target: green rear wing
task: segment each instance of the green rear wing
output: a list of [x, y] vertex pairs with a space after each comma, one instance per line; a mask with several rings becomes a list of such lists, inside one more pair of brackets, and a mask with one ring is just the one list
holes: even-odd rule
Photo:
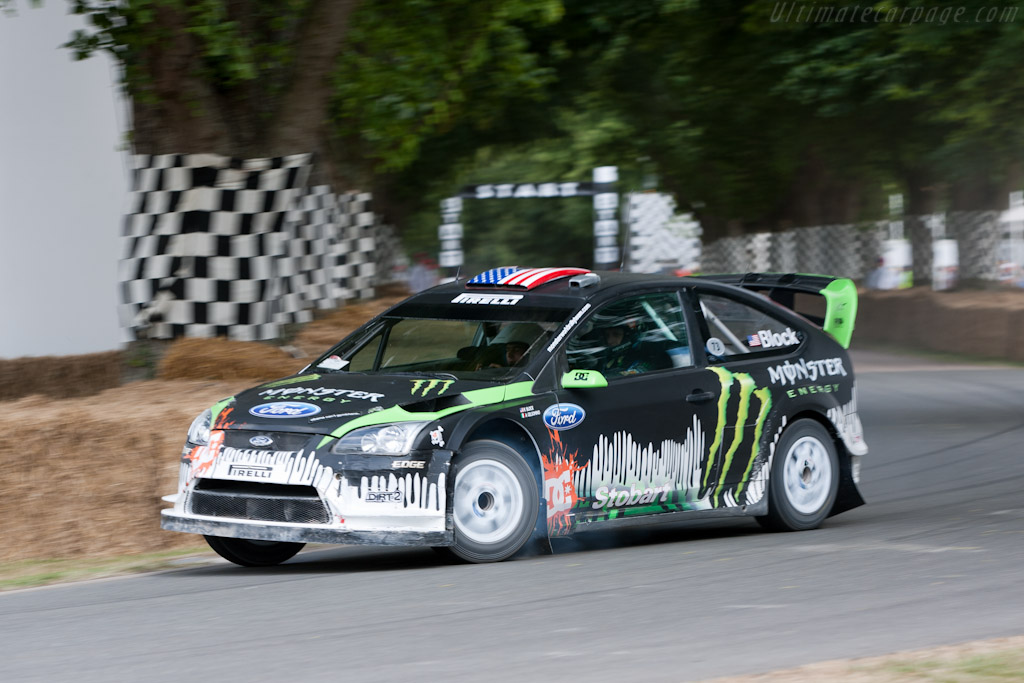
[[739, 274], [702, 275], [698, 278], [742, 287], [762, 294], [774, 301], [802, 315], [831, 335], [845, 348], [849, 348], [856, 318], [858, 301], [856, 286], [851, 279], [809, 274], [746, 273]]

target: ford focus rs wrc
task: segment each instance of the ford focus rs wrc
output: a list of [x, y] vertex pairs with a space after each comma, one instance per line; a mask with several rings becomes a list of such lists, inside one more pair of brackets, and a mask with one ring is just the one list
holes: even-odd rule
[[857, 485], [860, 458], [867, 452], [858, 415], [853, 369], [847, 353], [856, 313], [856, 290], [850, 280], [808, 275], [751, 274], [682, 278], [587, 271], [579, 268], [520, 269], [499, 268], [414, 295], [365, 324], [296, 375], [267, 383], [221, 401], [195, 419], [182, 452], [179, 485], [162, 517], [163, 529], [202, 534], [223, 557], [242, 565], [272, 565], [290, 558], [307, 542], [442, 546], [464, 560], [480, 562], [508, 559], [533, 537], [554, 537], [629, 524], [728, 515], [752, 516], [770, 529], [813, 529], [829, 516], [863, 504]]

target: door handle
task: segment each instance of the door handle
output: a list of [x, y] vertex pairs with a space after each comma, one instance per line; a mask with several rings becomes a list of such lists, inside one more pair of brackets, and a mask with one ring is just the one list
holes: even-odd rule
[[712, 392], [708, 391], [703, 391], [695, 390], [686, 396], [686, 401], [693, 403], [703, 403], [715, 399], [716, 395]]

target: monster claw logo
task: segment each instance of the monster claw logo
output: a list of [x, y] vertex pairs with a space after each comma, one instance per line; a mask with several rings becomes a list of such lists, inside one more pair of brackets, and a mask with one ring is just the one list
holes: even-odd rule
[[437, 394], [439, 396], [445, 393], [455, 380], [439, 380], [435, 379], [429, 380], [412, 380], [412, 385], [411, 394], [414, 396], [419, 395], [425, 397], [434, 389], [438, 387]]
[[[745, 429], [751, 410], [751, 397], [758, 399], [758, 410], [750, 453], [734, 495], [738, 499], [740, 493], [748, 482], [757, 455], [764, 424], [771, 406], [771, 394], [767, 388], [755, 389], [755, 382], [749, 374], [732, 372], [720, 367], [708, 368], [719, 376], [721, 391], [717, 407], [718, 417], [715, 436], [709, 451], [702, 484], [702, 493], [711, 495], [715, 508], [719, 505], [723, 491], [727, 485], [727, 477], [745, 436]], [[723, 445], [724, 430], [727, 424], [726, 415], [731, 396], [731, 388], [736, 381], [740, 384], [735, 418], [731, 423], [733, 427], [733, 437], [720, 462], [717, 457]], [[709, 487], [709, 477], [718, 464], [717, 483], [712, 479]]]

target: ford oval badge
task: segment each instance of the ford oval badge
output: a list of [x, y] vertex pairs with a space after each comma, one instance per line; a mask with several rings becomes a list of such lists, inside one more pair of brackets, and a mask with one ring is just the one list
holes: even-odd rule
[[255, 406], [249, 410], [250, 414], [260, 417], [269, 418], [293, 418], [308, 417], [320, 413], [322, 409], [318, 406], [313, 404], [301, 402], [275, 402]]
[[256, 447], [261, 448], [269, 446], [273, 444], [273, 440], [271, 437], [264, 435], [257, 435], [252, 437], [251, 437], [249, 441], [252, 446]]
[[546, 426], [552, 429], [561, 431], [573, 428], [577, 426], [583, 422], [586, 416], [585, 409], [575, 404], [566, 403], [562, 404], [556, 404], [549, 407], [543, 412], [543, 420]]

